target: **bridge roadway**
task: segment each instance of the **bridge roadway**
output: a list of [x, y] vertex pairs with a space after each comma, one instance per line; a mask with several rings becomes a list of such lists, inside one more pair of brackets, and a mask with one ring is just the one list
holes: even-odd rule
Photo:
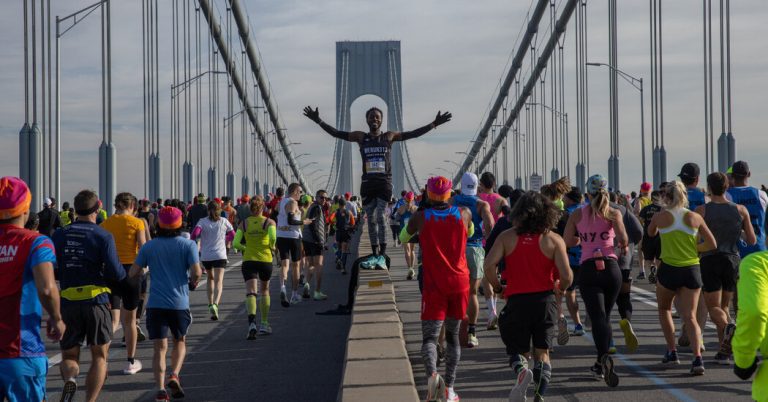
[[[614, 356], [621, 384], [612, 390], [602, 381], [595, 381], [590, 375], [588, 369], [594, 362], [595, 350], [588, 331], [585, 337], [572, 337], [567, 346], [556, 346], [552, 355], [553, 379], [545, 396], [546, 401], [674, 401], [695, 401], [750, 400], [750, 383], [740, 380], [733, 374], [731, 366], [720, 366], [710, 362], [717, 344], [716, 334], [711, 323], [705, 331], [705, 338], [708, 351], [704, 353], [706, 370], [704, 377], [693, 377], [688, 374], [691, 357], [690, 349], [681, 348], [681, 366], [664, 367], [660, 361], [665, 349], [658, 319], [652, 285], [642, 280], [633, 291], [633, 324], [641, 345], [635, 354], [625, 354], [623, 335], [619, 328], [617, 311], [612, 312], [615, 343], [620, 353]], [[484, 299], [480, 296], [481, 312], [478, 328], [479, 348], [463, 349], [457, 376], [456, 390], [463, 401], [506, 401], [513, 379], [503, 343], [497, 331], [486, 331], [485, 326], [487, 316]], [[420, 397], [426, 396], [426, 378], [420, 352], [422, 338], [419, 318], [420, 298], [417, 280], [407, 281], [402, 250], [389, 251], [394, 267], [389, 273], [394, 284], [408, 352], [414, 372], [414, 376]], [[581, 302], [582, 321], [586, 314]], [[533, 389], [528, 390], [529, 399]], [[498, 309], [504, 306], [501, 300]]]
[[[346, 340], [350, 323], [350, 316], [317, 316], [314, 312], [325, 311], [346, 300], [346, 294], [349, 277], [334, 269], [333, 250], [325, 254], [323, 287], [328, 296], [326, 301], [305, 300], [301, 303], [284, 309], [279, 303], [279, 270], [275, 268], [270, 284], [272, 300], [270, 322], [274, 332], [269, 336], [260, 336], [254, 341], [246, 341], [247, 323], [244, 301], [244, 286], [240, 269], [240, 255], [231, 255], [225, 280], [219, 321], [211, 321], [208, 314], [206, 290], [203, 284], [190, 294], [193, 320], [188, 337], [188, 353], [180, 377], [187, 396], [185, 401], [303, 401], [336, 402], [342, 377]], [[152, 374], [152, 343], [148, 340], [138, 344], [137, 357], [143, 363], [143, 370], [134, 376], [122, 375], [125, 359], [125, 349], [119, 346], [122, 330], [115, 334], [109, 358], [109, 376], [99, 399], [105, 401], [153, 401], [156, 390]], [[60, 359], [58, 346], [48, 344], [51, 365], [48, 376], [48, 396], [50, 401], [59, 401], [62, 384], [57, 363]], [[85, 377], [89, 364], [83, 364], [78, 381], [77, 401], [84, 401]], [[83, 350], [82, 358], [88, 361], [90, 353]], [[170, 365], [170, 349], [167, 359]]]

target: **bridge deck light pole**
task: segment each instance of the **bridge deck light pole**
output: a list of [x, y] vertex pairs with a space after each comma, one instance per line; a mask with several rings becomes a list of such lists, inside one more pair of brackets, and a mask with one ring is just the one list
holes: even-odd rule
[[587, 62], [586, 66], [605, 66], [614, 71], [633, 87], [639, 91], [640, 95], [640, 107], [641, 129], [641, 146], [642, 172], [643, 182], [647, 182], [646, 169], [645, 136], [644, 113], [643, 78], [637, 78], [609, 64], [596, 62]]

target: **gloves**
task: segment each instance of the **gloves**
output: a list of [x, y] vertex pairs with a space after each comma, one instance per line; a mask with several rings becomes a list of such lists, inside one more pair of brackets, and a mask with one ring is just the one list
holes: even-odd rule
[[757, 369], [759, 364], [759, 360], [756, 355], [755, 358], [751, 366], [747, 368], [741, 368], [737, 366], [739, 365], [734, 364], [734, 374], [743, 380], [748, 380], [754, 373]]

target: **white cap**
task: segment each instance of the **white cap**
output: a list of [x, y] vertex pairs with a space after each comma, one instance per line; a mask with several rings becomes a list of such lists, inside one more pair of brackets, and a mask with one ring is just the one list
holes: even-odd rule
[[50, 198], [46, 198], [44, 201], [44, 206], [51, 206], [53, 202]]
[[478, 178], [473, 172], [467, 172], [463, 174], [461, 181], [461, 194], [470, 196], [474, 196], [477, 194]]

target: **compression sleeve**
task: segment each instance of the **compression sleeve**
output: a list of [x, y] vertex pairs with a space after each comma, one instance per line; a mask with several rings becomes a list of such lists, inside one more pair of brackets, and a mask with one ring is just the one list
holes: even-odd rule
[[474, 223], [470, 221], [470, 225], [468, 230], [467, 233], [467, 237], [470, 238], [474, 235], [475, 230], [474, 225]]
[[238, 229], [236, 232], [234, 239], [233, 246], [236, 250], [244, 251], [246, 246], [241, 243], [241, 242], [243, 238], [244, 234], [242, 230]]
[[202, 231], [202, 229], [200, 226], [196, 226], [190, 235], [190, 239], [192, 240], [196, 240], [200, 235]]
[[751, 366], [754, 360], [756, 352], [762, 343], [766, 333], [766, 324], [768, 320], [768, 252], [752, 253], [742, 261], [739, 270], [740, 278], [738, 282], [739, 308], [737, 319], [737, 329], [732, 341], [732, 346], [734, 361], [737, 367], [746, 368]]
[[268, 227], [268, 234], [270, 250], [275, 248], [276, 240], [276, 226], [272, 225]]
[[[300, 218], [300, 213], [296, 213], [298, 214], [289, 214], [287, 219], [289, 225], [303, 225], [303, 221]], [[299, 218], [296, 217], [299, 216]]]
[[225, 238], [227, 242], [231, 242], [234, 238], [236, 234], [233, 230], [231, 230], [226, 233], [226, 238]]

